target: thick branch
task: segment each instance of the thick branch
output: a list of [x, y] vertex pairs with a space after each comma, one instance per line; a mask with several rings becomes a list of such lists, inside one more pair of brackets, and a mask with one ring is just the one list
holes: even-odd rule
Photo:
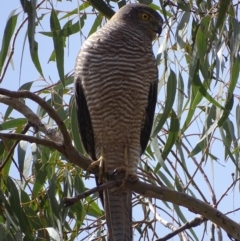
[[64, 142], [66, 146], [71, 145], [71, 139], [66, 127], [64, 123], [53, 108], [52, 107], [51, 105], [50, 105], [40, 97], [37, 95], [29, 91], [11, 91], [1, 88], [0, 89], [0, 94], [15, 98], [27, 98], [32, 100], [40, 105], [49, 115], [56, 123], [60, 130], [63, 136]]
[[47, 147], [55, 149], [61, 152], [61, 147], [63, 146], [59, 144], [50, 140], [45, 139], [41, 139], [36, 137], [31, 136], [22, 134], [2, 133], [0, 133], [0, 139], [13, 140], [17, 140], [21, 141], [22, 140], [32, 143], [41, 144], [39, 145], [47, 146]]
[[125, 186], [131, 190], [146, 197], [156, 198], [161, 200], [166, 201], [188, 208], [191, 212], [197, 213], [201, 215], [205, 218], [211, 221], [219, 226], [224, 229], [227, 233], [231, 235], [231, 237], [237, 240], [240, 240], [240, 225], [235, 222], [216, 209], [209, 205], [201, 201], [186, 194], [182, 193], [166, 188], [148, 184], [139, 181], [135, 183], [126, 182]]
[[[30, 136], [15, 134], [5, 134], [1, 133], [0, 136], [2, 138], [16, 140], [24, 140], [32, 142], [53, 148], [57, 150], [69, 159], [69, 161], [86, 170], [92, 162], [89, 158], [83, 156], [72, 146], [72, 142], [70, 136], [64, 123], [53, 108], [51, 106], [38, 96], [28, 91], [11, 91], [1, 88], [0, 89], [0, 102], [4, 103], [11, 106], [23, 114], [27, 118], [29, 122], [33, 123], [37, 128], [48, 136], [48, 137], [56, 142], [63, 144], [63, 140], [64, 138], [64, 145], [58, 145], [50, 141], [44, 139], [40, 139]], [[14, 98], [28, 98], [34, 101], [39, 104], [42, 108], [46, 110], [49, 115], [56, 123], [60, 130], [63, 135], [63, 139], [61, 135], [53, 132], [44, 125], [42, 123], [35, 113], [33, 113], [24, 103]], [[96, 173], [98, 173], [98, 169], [95, 169]]]
[[22, 102], [20, 100], [3, 95], [0, 94], [0, 102], [12, 107], [16, 110], [23, 114], [28, 120], [29, 122], [33, 124], [36, 129], [44, 133], [50, 139], [54, 141], [59, 143], [63, 143], [63, 139], [60, 133], [56, 132], [53, 132], [52, 129], [47, 126], [48, 125], [43, 124], [39, 117], [28, 107]]
[[[85, 171], [88, 168], [92, 161], [88, 158], [80, 154], [72, 145], [67, 147], [64, 145], [45, 139], [42, 139], [31, 136], [21, 134], [1, 133], [0, 134], [0, 139], [13, 140], [24, 140], [29, 142], [38, 144], [52, 148], [58, 151], [64, 155], [70, 162], [84, 169]], [[97, 167], [93, 170], [97, 175], [98, 171], [98, 167]]]

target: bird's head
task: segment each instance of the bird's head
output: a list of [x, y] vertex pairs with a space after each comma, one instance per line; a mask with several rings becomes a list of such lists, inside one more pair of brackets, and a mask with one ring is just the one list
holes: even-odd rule
[[127, 24], [131, 25], [135, 28], [136, 28], [140, 31], [142, 31], [149, 36], [152, 41], [156, 38], [156, 34], [160, 35], [162, 31], [163, 20], [159, 13], [148, 6], [143, 4], [127, 4], [116, 12], [116, 13], [112, 18], [113, 20], [118, 21], [123, 21]]

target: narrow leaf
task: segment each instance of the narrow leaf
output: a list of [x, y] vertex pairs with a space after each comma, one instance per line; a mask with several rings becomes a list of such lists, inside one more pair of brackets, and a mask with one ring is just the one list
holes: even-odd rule
[[62, 29], [59, 29], [56, 33], [52, 32], [38, 32], [46, 36], [50, 37], [54, 37], [55, 35], [55, 34], [59, 37], [69, 37], [69, 36], [78, 32], [83, 28], [85, 20], [87, 15], [84, 13], [80, 19], [80, 23], [78, 20], [76, 23], [72, 24], [72, 20], [70, 20], [64, 25]]
[[240, 139], [240, 104], [238, 103], [236, 107], [236, 120], [237, 134], [237, 138]]
[[233, 107], [234, 102], [233, 91], [234, 91], [238, 80], [240, 68], [240, 59], [238, 55], [236, 58], [233, 58], [230, 75], [230, 83], [229, 85], [227, 98], [223, 114], [218, 123], [218, 126], [222, 126], [223, 124], [227, 119]]
[[35, 82], [33, 81], [29, 81], [31, 82], [27, 82], [22, 85], [19, 89], [20, 90], [30, 90], [32, 86], [32, 84]]
[[217, 107], [221, 109], [224, 109], [215, 99], [214, 100], [210, 94], [209, 94], [204, 84], [200, 80], [200, 78], [194, 78], [193, 81], [193, 83], [197, 88], [202, 95], [209, 101]]
[[30, 225], [27, 217], [22, 208], [20, 204], [19, 192], [15, 184], [10, 177], [7, 177], [7, 187], [10, 194], [9, 199], [10, 204], [16, 217], [18, 218], [20, 227], [22, 232], [26, 235], [27, 240], [31, 241], [33, 239], [32, 235], [30, 231]]
[[226, 13], [227, 13], [229, 6], [231, 2], [230, 0], [220, 0], [219, 3], [220, 6], [219, 11], [217, 22], [216, 27], [217, 28], [221, 27], [227, 15]]
[[177, 114], [179, 119], [180, 119], [183, 109], [184, 92], [184, 82], [181, 74], [179, 71], [178, 80], [178, 86], [177, 101]]
[[[43, 75], [43, 74], [41, 66], [38, 55], [38, 44], [35, 40], [32, 42], [31, 53], [31, 57], [34, 64], [36, 68], [41, 75], [42, 77]], [[29, 42], [31, 41], [29, 38]]]
[[231, 49], [231, 53], [229, 54], [233, 57], [231, 58], [236, 58], [238, 54], [239, 50], [240, 34], [240, 25], [237, 19], [235, 18], [230, 18], [232, 25], [233, 31], [232, 35], [233, 39]]
[[58, 232], [53, 228], [51, 227], [47, 227], [46, 229], [52, 241], [53, 240], [57, 240], [55, 241], [61, 240], [61, 239]]
[[[98, 217], [97, 218], [103, 214], [101, 210], [95, 201], [93, 201], [90, 197], [86, 197], [86, 201], [89, 202], [85, 204], [84, 210], [86, 210], [87, 214], [94, 217]], [[90, 204], [92, 205], [89, 205]]]
[[88, 2], [102, 14], [109, 19], [114, 15], [115, 11], [111, 8], [109, 4], [108, 4], [102, 0], [89, 0]]
[[221, 117], [218, 122], [218, 126], [222, 126], [224, 124], [228, 117], [233, 107], [234, 102], [234, 98], [232, 94], [229, 100], [228, 98], [225, 105], [225, 108]]
[[81, 153], [85, 153], [80, 137], [78, 130], [78, 127], [77, 114], [75, 102], [73, 96], [70, 101], [70, 105], [71, 107], [70, 111], [71, 119], [71, 134], [73, 137], [74, 145], [77, 150]]
[[2, 44], [0, 54], [0, 74], [1, 74], [4, 63], [8, 52], [9, 46], [11, 42], [11, 39], [12, 37], [16, 26], [17, 20], [18, 15], [11, 15], [16, 11], [13, 11], [10, 15], [10, 16], [7, 22], [3, 35]]
[[[45, 181], [48, 173], [47, 170], [47, 165], [42, 165], [37, 163], [36, 162], [34, 166], [33, 166], [35, 170], [34, 169], [35, 174], [35, 178], [36, 178], [34, 183], [33, 190], [33, 195], [36, 196], [37, 196], [40, 191], [44, 186]], [[41, 165], [41, 167], [38, 166]]]
[[238, 164], [231, 151], [228, 147], [227, 142], [227, 140], [223, 130], [223, 127], [219, 127], [219, 131], [222, 139], [223, 140], [223, 144], [225, 149], [226, 154], [228, 154], [230, 159], [231, 159], [234, 164], [235, 164], [236, 168], [238, 168]]
[[188, 27], [189, 21], [190, 15], [191, 17], [190, 11], [185, 11], [187, 12], [184, 12], [180, 21], [178, 25], [177, 26], [176, 34], [177, 42], [178, 49], [181, 49], [185, 47], [187, 34]]
[[[190, 107], [188, 111], [187, 118], [186, 116], [185, 122], [181, 130], [182, 133], [184, 133], [184, 132], [188, 127], [196, 110], [197, 106], [200, 102], [201, 101], [203, 96], [202, 95], [198, 90], [196, 94], [192, 94], [191, 96], [191, 100]], [[195, 86], [192, 86], [192, 92], [196, 92], [194, 90], [194, 88], [197, 89]]]
[[59, 207], [58, 203], [56, 199], [56, 194], [57, 190], [55, 189], [57, 189], [56, 185], [57, 181], [56, 179], [56, 175], [54, 175], [51, 180], [48, 191], [48, 197], [50, 202], [52, 214], [56, 220], [59, 220], [61, 215], [61, 213], [59, 213]]
[[27, 31], [28, 35], [28, 39], [30, 48], [30, 52], [32, 60], [36, 68], [41, 75], [42, 77], [43, 75], [43, 74], [42, 70], [38, 56], [38, 44], [35, 40], [35, 29], [36, 25], [35, 23], [36, 13], [36, 9], [34, 6], [34, 1], [20, 0], [22, 6], [24, 10], [24, 12], [26, 12], [28, 16], [28, 27]]
[[17, 119], [12, 119], [4, 122], [1, 124], [0, 125], [0, 130], [6, 130], [18, 127], [20, 127], [26, 124], [27, 123], [27, 119], [25, 118], [15, 118]]
[[62, 83], [64, 83], [64, 38], [61, 36], [59, 36], [59, 32], [61, 29], [61, 27], [56, 13], [54, 9], [52, 9], [50, 18], [50, 22], [51, 30], [53, 33], [53, 41], [56, 58], [56, 62], [59, 76]]
[[100, 25], [102, 21], [103, 17], [101, 14], [98, 14], [97, 17], [96, 17], [94, 22], [89, 32], [88, 36], [89, 36], [97, 30], [97, 29]]
[[172, 148], [178, 136], [179, 128], [179, 122], [176, 114], [172, 109], [171, 116], [171, 122], [170, 126], [167, 140], [162, 153], [162, 158], [165, 159], [168, 155]]
[[169, 116], [170, 111], [171, 113], [172, 108], [175, 98], [177, 86], [177, 82], [175, 73], [170, 69], [170, 74], [168, 78], [167, 87], [167, 95], [165, 105], [165, 107], [162, 115], [161, 118], [156, 126], [155, 130], [153, 132], [152, 137], [156, 136], [163, 126]]
[[57, 92], [53, 92], [52, 95], [52, 104], [50, 105], [54, 106], [55, 109], [58, 114], [63, 121], [65, 121], [67, 118], [67, 116], [64, 109], [63, 100], [63, 89], [62, 89]]
[[83, 4], [82, 4], [77, 8], [76, 8], [73, 10], [69, 12], [62, 17], [61, 16], [60, 20], [74, 16], [76, 14], [80, 14], [80, 11], [82, 11], [86, 9], [90, 6], [92, 6], [87, 2], [83, 2]]
[[18, 153], [18, 159], [19, 169], [20, 173], [23, 173], [24, 165], [25, 157], [27, 149], [28, 143], [29, 142], [21, 140], [18, 145], [17, 151]]
[[229, 98], [230, 98], [235, 89], [238, 79], [240, 70], [240, 57], [238, 56], [232, 60], [231, 63], [230, 80], [230, 82], [228, 90], [228, 94]]
[[[211, 19], [210, 16], [205, 16], [207, 17], [202, 18], [200, 25], [197, 32], [196, 38], [196, 42], [198, 50], [199, 57], [201, 65], [204, 66], [205, 64], [208, 45], [208, 31], [210, 19]], [[207, 69], [208, 68], [204, 69], [206, 71]]]

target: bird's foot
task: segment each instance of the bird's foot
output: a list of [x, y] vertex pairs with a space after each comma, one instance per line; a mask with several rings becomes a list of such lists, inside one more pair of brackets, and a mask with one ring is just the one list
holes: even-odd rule
[[128, 181], [133, 183], [138, 181], [139, 179], [137, 175], [135, 174], [129, 174], [127, 178]]
[[99, 167], [98, 180], [99, 183], [102, 183], [103, 178], [104, 162], [102, 155], [99, 159], [91, 163], [88, 168], [88, 172], [89, 170], [90, 172], [94, 170], [95, 167]]
[[122, 179], [122, 182], [119, 188], [120, 189], [124, 189], [125, 184], [127, 181], [132, 182], [137, 182], [138, 180], [138, 176], [135, 174], [133, 174], [129, 173], [128, 168], [125, 167], [125, 166], [121, 166], [115, 169], [113, 174], [116, 175], [117, 175], [117, 179]]

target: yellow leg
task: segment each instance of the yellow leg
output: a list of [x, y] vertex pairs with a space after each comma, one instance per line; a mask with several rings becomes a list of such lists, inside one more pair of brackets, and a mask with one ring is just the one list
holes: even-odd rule
[[103, 149], [101, 146], [101, 154], [99, 159], [93, 162], [89, 165], [88, 170], [91, 171], [97, 166], [99, 167], [99, 171], [98, 178], [99, 183], [102, 183], [103, 178], [104, 164], [104, 156]]
[[124, 165], [117, 168], [116, 171], [117, 172], [125, 172], [124, 179], [123, 177], [122, 183], [120, 187], [120, 189], [124, 189], [124, 186], [127, 180], [131, 182], [135, 182], [139, 179], [138, 178], [137, 174], [131, 174], [129, 168], [129, 161], [132, 161], [129, 158], [129, 152], [128, 147], [125, 147], [124, 152]]

